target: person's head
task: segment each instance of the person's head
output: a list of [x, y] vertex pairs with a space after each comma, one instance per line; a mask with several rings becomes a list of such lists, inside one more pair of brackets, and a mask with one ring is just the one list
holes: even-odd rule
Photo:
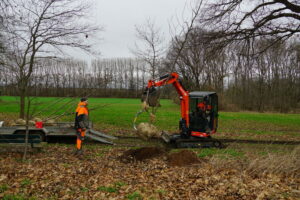
[[200, 102], [197, 104], [197, 108], [201, 110], [205, 110], [205, 102]]
[[84, 97], [80, 99], [80, 101], [85, 103], [88, 104], [88, 99]]

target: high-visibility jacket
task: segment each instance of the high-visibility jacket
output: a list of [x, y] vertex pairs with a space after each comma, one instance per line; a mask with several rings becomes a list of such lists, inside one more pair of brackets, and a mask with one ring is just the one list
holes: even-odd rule
[[87, 104], [84, 102], [79, 102], [79, 103], [76, 109], [75, 126], [77, 128], [88, 128], [89, 123], [88, 120], [88, 116], [89, 112], [88, 111]]
[[76, 112], [78, 116], [84, 114], [84, 115], [88, 115], [88, 111], [87, 104], [84, 102], [79, 102], [77, 108], [76, 107]]

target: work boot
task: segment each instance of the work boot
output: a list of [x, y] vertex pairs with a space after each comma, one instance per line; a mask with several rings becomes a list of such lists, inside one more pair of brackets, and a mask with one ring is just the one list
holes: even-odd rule
[[78, 150], [77, 156], [78, 154], [79, 156], [83, 155], [83, 151], [82, 150]]
[[84, 152], [80, 149], [77, 149], [75, 153], [75, 155], [82, 155], [83, 153]]

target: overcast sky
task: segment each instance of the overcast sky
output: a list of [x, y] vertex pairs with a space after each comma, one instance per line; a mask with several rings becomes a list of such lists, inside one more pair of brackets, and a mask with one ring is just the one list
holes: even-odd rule
[[97, 50], [100, 50], [101, 54], [101, 58], [126, 57], [134, 57], [128, 48], [133, 48], [136, 40], [135, 29], [135, 25], [142, 25], [148, 17], [155, 22], [156, 27], [161, 28], [166, 42], [169, 41], [170, 37], [169, 30], [169, 23], [171, 20], [175, 21], [176, 17], [183, 18], [189, 18], [190, 13], [187, 8], [185, 10], [186, 5], [190, 5], [195, 0], [95, 0], [95, 9], [93, 14], [97, 23], [101, 24], [105, 30], [100, 35], [102, 41], [97, 46]]

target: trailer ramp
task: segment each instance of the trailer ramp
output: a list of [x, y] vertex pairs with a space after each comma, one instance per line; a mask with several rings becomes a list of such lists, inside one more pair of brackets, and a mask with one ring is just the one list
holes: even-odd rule
[[117, 139], [117, 138], [113, 136], [107, 135], [98, 131], [92, 130], [94, 129], [89, 129], [86, 134], [86, 137], [93, 140], [106, 144], [114, 145], [115, 144], [111, 141], [109, 140], [113, 140]]

